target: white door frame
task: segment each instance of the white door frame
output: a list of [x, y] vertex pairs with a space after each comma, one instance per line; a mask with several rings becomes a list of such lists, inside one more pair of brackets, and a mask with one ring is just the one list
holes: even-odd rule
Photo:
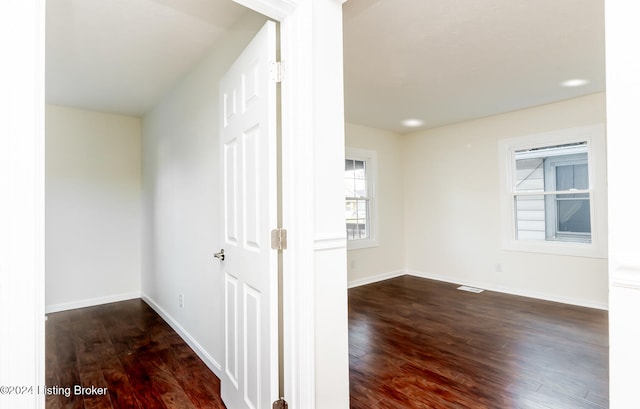
[[605, 0], [605, 7], [607, 86], [606, 94], [607, 128], [608, 221], [609, 245], [608, 261], [609, 271], [609, 335], [610, 407], [614, 409], [631, 407], [637, 400], [637, 370], [640, 365], [640, 328], [637, 324], [637, 312], [640, 307], [640, 264], [639, 241], [637, 232], [640, 227], [640, 214], [636, 208], [640, 197], [637, 188], [638, 165], [635, 153], [640, 149], [640, 124], [637, 113], [638, 100], [640, 96], [640, 81], [637, 75], [640, 68], [640, 53], [635, 40], [640, 36], [640, 27], [637, 22], [640, 5], [623, 0]]
[[282, 97], [282, 198], [283, 228], [288, 229], [288, 249], [283, 253], [284, 367], [285, 397], [291, 408], [324, 408], [345, 409], [349, 407], [346, 248], [342, 181], [344, 161], [344, 129], [342, 63], [342, 5], [345, 0], [233, 0], [281, 23], [281, 57], [283, 66]]
[[44, 154], [44, 93], [45, 7], [44, 0], [11, 0], [0, 2], [0, 49], [4, 55], [0, 73], [0, 321], [2, 325], [0, 332], [0, 386], [24, 386], [23, 393], [0, 393], [0, 407], [23, 408], [44, 407], [44, 395], [35, 393], [38, 385], [44, 385], [45, 363], [44, 340]]

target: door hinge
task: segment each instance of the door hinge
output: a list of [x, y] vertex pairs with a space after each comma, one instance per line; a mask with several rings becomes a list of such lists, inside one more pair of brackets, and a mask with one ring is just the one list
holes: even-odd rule
[[275, 250], [283, 250], [287, 248], [287, 229], [275, 229], [271, 231], [271, 248]]
[[285, 398], [280, 398], [280, 399], [274, 402], [272, 408], [275, 409], [288, 409], [288, 403], [283, 399]]
[[271, 63], [270, 72], [272, 81], [276, 82], [277, 83], [281, 83], [283, 78], [283, 67], [282, 62], [277, 61]]

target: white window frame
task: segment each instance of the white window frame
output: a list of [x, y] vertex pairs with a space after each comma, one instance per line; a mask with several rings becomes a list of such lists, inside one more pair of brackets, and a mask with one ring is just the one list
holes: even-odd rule
[[[499, 141], [499, 158], [501, 202], [502, 236], [503, 249], [513, 251], [521, 251], [582, 257], [607, 258], [607, 212], [606, 189], [606, 151], [605, 124], [592, 125], [510, 138]], [[514, 188], [515, 172], [515, 151], [582, 142], [587, 142], [587, 149], [590, 203], [591, 231], [591, 243], [549, 240], [541, 241], [517, 240], [516, 235], [516, 218], [514, 200], [516, 193]]]
[[[369, 206], [369, 237], [365, 239], [347, 239], [347, 250], [375, 247], [379, 245], [378, 236], [378, 215], [377, 190], [377, 151], [358, 148], [345, 147], [345, 159], [350, 159], [362, 161], [366, 162], [367, 187]], [[346, 228], [346, 219], [345, 221], [345, 230]]]

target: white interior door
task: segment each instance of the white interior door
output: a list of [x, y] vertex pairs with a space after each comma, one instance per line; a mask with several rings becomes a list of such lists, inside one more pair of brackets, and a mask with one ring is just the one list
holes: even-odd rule
[[223, 400], [229, 409], [268, 409], [277, 398], [278, 390], [278, 294], [277, 251], [271, 249], [270, 231], [277, 227], [276, 84], [270, 73], [276, 57], [276, 35], [274, 22], [267, 22], [220, 81], [220, 95], [222, 111], [221, 126], [223, 193], [224, 259], [221, 263], [224, 274], [225, 314], [225, 346], [224, 369], [221, 390]]

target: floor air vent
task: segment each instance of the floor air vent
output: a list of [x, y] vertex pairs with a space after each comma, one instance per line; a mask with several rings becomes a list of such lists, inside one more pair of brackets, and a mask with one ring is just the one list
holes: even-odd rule
[[475, 293], [480, 293], [484, 291], [484, 289], [477, 288], [473, 287], [465, 286], [461, 286], [456, 289], [460, 290]]

